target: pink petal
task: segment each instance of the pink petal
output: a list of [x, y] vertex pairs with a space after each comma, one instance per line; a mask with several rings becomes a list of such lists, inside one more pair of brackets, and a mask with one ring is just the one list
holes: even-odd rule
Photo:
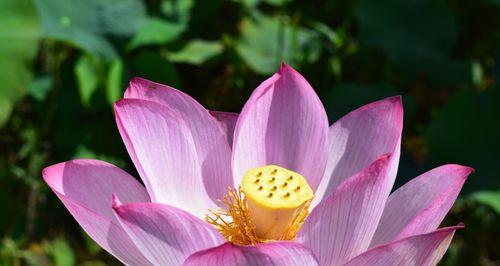
[[311, 213], [305, 222], [298, 236], [298, 241], [313, 250], [321, 265], [340, 265], [352, 258], [365, 251], [368, 247], [382, 213], [387, 197], [386, 186], [390, 160], [389, 155], [384, 155], [361, 172], [348, 179], [318, 205]]
[[123, 227], [140, 250], [155, 265], [181, 265], [184, 260], [190, 255], [195, 252], [222, 244], [224, 240], [216, 230], [210, 225], [186, 212], [171, 206], [154, 203], [143, 203], [120, 205], [116, 199], [113, 208]]
[[190, 132], [190, 136], [194, 143], [194, 147], [199, 163], [199, 168], [201, 168], [201, 174], [205, 179], [205, 185], [208, 193], [212, 200], [217, 200], [222, 198], [227, 192], [227, 187], [233, 185], [231, 170], [231, 148], [227, 141], [226, 131], [220, 127], [220, 123], [201, 105], [195, 100], [188, 95], [171, 87], [139, 78], [135, 78], [131, 80], [129, 88], [125, 91], [125, 98], [133, 98], [151, 101], [164, 105], [169, 109], [177, 113], [179, 118], [183, 120], [185, 125]]
[[436, 168], [423, 174], [404, 185], [391, 194], [387, 202], [381, 219], [376, 232], [372, 241], [371, 246], [376, 246], [404, 238], [413, 235], [431, 232], [437, 228], [455, 201], [468, 175], [473, 172], [472, 168], [451, 164]]
[[308, 266], [318, 265], [317, 261], [310, 250], [299, 244], [291, 242], [269, 242], [271, 243], [260, 244], [252, 246], [238, 246], [230, 243], [226, 243], [220, 246], [198, 252], [192, 255], [184, 262], [183, 266], [215, 265], [220, 266], [246, 265], [250, 266], [265, 265]]
[[385, 99], [366, 105], [351, 112], [332, 125], [329, 130], [329, 155], [324, 177], [318, 191], [316, 191], [315, 205], [335, 189], [340, 184], [346, 179], [363, 169], [383, 154], [391, 154], [391, 163], [389, 177], [392, 182], [388, 182], [388, 186], [392, 187], [397, 172], [400, 150], [401, 135], [403, 123], [403, 110], [401, 97], [398, 96]]
[[445, 253], [452, 239], [454, 234], [457, 229], [463, 228], [463, 225], [443, 228], [426, 234], [412, 236], [381, 246], [372, 249], [358, 256], [347, 263], [346, 266], [375, 266], [379, 265], [381, 266], [402, 265], [409, 266], [436, 265], [441, 259]]
[[226, 137], [231, 148], [232, 147], [234, 131], [239, 114], [230, 112], [212, 111], [210, 111], [210, 113], [219, 123], [225, 133]]
[[126, 202], [149, 202], [150, 200], [144, 187], [128, 174], [115, 166], [101, 161], [86, 159], [80, 159], [53, 165], [44, 169], [42, 173], [44, 180], [59, 198], [77, 221], [92, 239], [107, 251], [112, 254], [124, 263], [130, 265], [151, 265], [133, 243], [114, 217], [111, 206], [111, 194], [116, 193]]
[[202, 175], [202, 163], [195, 147], [195, 143], [189, 129], [178, 115], [167, 107], [154, 102], [135, 99], [123, 99], [115, 104], [115, 111], [117, 123], [121, 134], [130, 155], [154, 202], [165, 203], [188, 211], [199, 217], [203, 217], [208, 209], [216, 206], [209, 196], [208, 192], [212, 187], [221, 186], [221, 180]]
[[305, 79], [288, 65], [282, 64], [280, 71], [264, 82], [256, 89], [245, 105], [238, 119], [235, 131], [233, 147], [233, 175], [235, 179], [235, 184], [239, 184], [243, 175], [250, 169], [264, 165], [275, 164], [302, 174], [308, 181], [310, 186], [315, 190], [318, 186], [323, 174], [326, 161], [326, 145], [328, 130], [328, 122], [324, 108], [317, 95]]

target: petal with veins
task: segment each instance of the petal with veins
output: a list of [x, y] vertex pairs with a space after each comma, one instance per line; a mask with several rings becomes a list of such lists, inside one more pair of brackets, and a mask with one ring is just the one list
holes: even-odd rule
[[137, 203], [121, 205], [115, 197], [113, 208], [117, 217], [130, 237], [145, 256], [155, 265], [181, 265], [184, 260], [192, 253], [222, 244], [224, 240], [212, 226], [186, 212], [171, 206], [155, 203]]
[[391, 181], [386, 184], [392, 188], [397, 172], [399, 157], [402, 127], [403, 127], [403, 109], [401, 101], [401, 97], [396, 96], [371, 103], [355, 110], [343, 117], [332, 125], [329, 130], [329, 149], [328, 160], [324, 176], [319, 189], [316, 193], [316, 197], [313, 206], [326, 197], [340, 184], [346, 179], [363, 169], [380, 156], [384, 154], [391, 154], [391, 164], [389, 173], [389, 177]]
[[389, 196], [381, 219], [376, 232], [372, 241], [371, 246], [376, 246], [413, 235], [427, 233], [436, 229], [444, 218], [455, 201], [467, 177], [473, 170], [472, 168], [452, 164], [439, 167], [429, 171], [417, 177], [401, 187]]
[[437, 264], [441, 259], [445, 253], [452, 239], [454, 234], [457, 229], [463, 228], [463, 225], [456, 226], [439, 229], [430, 233], [408, 237], [371, 249], [348, 262], [345, 266], [390, 266], [394, 265], [417, 266], [432, 266]]
[[177, 114], [164, 105], [149, 101], [134, 99], [123, 99], [115, 104], [116, 118], [120, 132], [133, 161], [151, 196], [152, 201], [171, 205], [188, 211], [199, 217], [204, 217], [207, 209], [216, 206], [207, 193], [210, 188], [220, 186], [220, 184], [208, 176], [203, 176], [199, 159], [196, 152], [194, 141], [189, 129]]
[[210, 198], [215, 201], [222, 198], [227, 191], [228, 186], [232, 186], [233, 182], [231, 172], [231, 148], [227, 140], [226, 131], [221, 127], [219, 122], [200, 104], [188, 95], [171, 87], [140, 78], [132, 79], [124, 97], [127, 99], [141, 99], [155, 102], [163, 105], [177, 114], [189, 131], [192, 138], [201, 173], [206, 182], [205, 185]]
[[322, 177], [326, 163], [326, 146], [328, 130], [328, 121], [323, 105], [314, 91], [305, 79], [288, 65], [283, 64], [280, 71], [264, 82], [256, 89], [243, 108], [236, 125], [233, 144], [233, 174], [236, 184], [240, 183], [243, 176], [248, 170], [266, 165], [279, 165], [298, 173], [306, 177], [311, 188], [316, 189]]
[[313, 250], [321, 265], [341, 265], [350, 259], [365, 251], [368, 247], [382, 213], [387, 197], [387, 186], [389, 165], [391, 161], [388, 155], [384, 155], [362, 171], [343, 182], [338, 188], [325, 199], [314, 209], [306, 220], [298, 236], [298, 241]]
[[210, 111], [210, 114], [218, 121], [220, 125], [223, 129], [226, 135], [230, 147], [232, 147], [234, 131], [238, 117], [237, 113], [228, 112], [214, 111]]
[[114, 192], [126, 202], [150, 202], [149, 197], [145, 189], [130, 175], [113, 165], [101, 161], [86, 159], [79, 159], [53, 165], [44, 169], [42, 173], [45, 181], [60, 199], [73, 216], [91, 238], [107, 251], [124, 263], [130, 265], [152, 265], [149, 261], [145, 258], [128, 236], [114, 216], [111, 206], [111, 196]]
[[189, 257], [182, 266], [190, 266], [213, 265], [223, 266], [244, 265], [252, 266], [263, 265], [275, 265], [298, 266], [309, 265], [313, 266], [318, 264], [314, 256], [310, 250], [299, 244], [291, 242], [271, 242], [269, 243], [259, 244], [251, 246], [237, 246], [230, 243], [227, 243], [217, 247], [197, 252]]

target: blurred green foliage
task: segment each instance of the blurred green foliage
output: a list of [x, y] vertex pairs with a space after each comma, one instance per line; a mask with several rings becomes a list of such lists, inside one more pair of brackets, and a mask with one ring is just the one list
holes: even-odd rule
[[108, 265], [117, 263], [82, 232], [74, 220], [41, 180], [40, 170], [47, 165], [73, 158], [96, 158], [108, 161], [135, 173], [117, 131], [113, 117], [112, 104], [121, 97], [130, 77], [140, 76], [184, 90], [210, 109], [238, 112], [253, 89], [284, 61], [294, 66], [308, 79], [320, 96], [332, 122], [353, 109], [374, 100], [397, 94], [403, 95], [405, 107], [405, 123], [402, 155], [397, 186], [437, 165], [453, 162], [472, 166], [477, 170], [468, 181], [459, 200], [444, 224], [448, 225], [463, 221], [467, 227], [458, 233], [442, 265], [494, 265], [499, 263], [500, 179], [497, 169], [500, 159], [500, 1], [445, 0], [321, 1], [258, 0], [206, 1], [184, 0], [0, 0], [0, 229], [0, 265]]

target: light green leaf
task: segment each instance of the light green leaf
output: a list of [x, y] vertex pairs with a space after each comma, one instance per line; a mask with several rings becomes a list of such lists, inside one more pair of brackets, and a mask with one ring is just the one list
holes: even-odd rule
[[0, 127], [7, 121], [9, 117], [12, 110], [12, 104], [11, 100], [7, 98], [2, 95], [0, 95]]
[[282, 6], [286, 4], [292, 0], [263, 0], [263, 2], [265, 2], [271, 5], [278, 6]]
[[71, 248], [67, 242], [63, 239], [56, 239], [47, 243], [47, 249], [48, 253], [52, 255], [54, 265], [57, 266], [70, 266], [75, 265], [75, 256], [72, 249]]
[[117, 59], [112, 62], [108, 71], [107, 80], [106, 92], [108, 103], [112, 104], [118, 100], [122, 97], [123, 89], [122, 83], [123, 77], [123, 62], [121, 59]]
[[43, 101], [46, 97], [48, 93], [52, 88], [53, 84], [52, 78], [49, 76], [42, 76], [34, 79], [28, 89], [28, 92], [30, 96], [31, 96], [38, 101]]
[[476, 192], [471, 195], [471, 198], [481, 203], [489, 206], [495, 210], [496, 212], [500, 213], [500, 190], [495, 190], [497, 191], [480, 191]]
[[73, 1], [59, 0], [34, 0], [41, 23], [44, 37], [67, 42], [96, 56], [101, 56], [107, 58], [111, 58], [116, 57], [116, 52], [112, 45], [106, 40], [105, 35], [130, 36], [136, 32], [143, 25], [146, 20], [146, 13], [144, 5], [140, 0], [108, 0], [104, 1], [100, 0]]
[[13, 105], [25, 95], [31, 80], [32, 75], [29, 66], [37, 51], [37, 43], [39, 35], [39, 27], [35, 12], [29, 0], [20, 0], [18, 1], [0, 1], [0, 81], [0, 128], [8, 118]]
[[85, 54], [80, 57], [75, 66], [75, 74], [77, 79], [80, 96], [82, 104], [86, 107], [90, 107], [91, 98], [98, 88], [100, 84], [100, 74], [103, 67], [102, 63], [99, 59], [88, 54]]
[[292, 24], [279, 17], [268, 17], [259, 15], [254, 21], [248, 18], [244, 19], [240, 26], [241, 34], [236, 43], [236, 50], [246, 63], [256, 72], [262, 74], [269, 74], [275, 72], [278, 68], [280, 63], [283, 61], [292, 65], [299, 65], [306, 62], [315, 62], [319, 57], [321, 49], [318, 39], [318, 34], [314, 32]]
[[223, 45], [218, 42], [212, 41], [196, 40], [192, 40], [179, 51], [167, 54], [166, 56], [170, 61], [180, 63], [186, 63], [195, 65], [199, 65], [203, 63], [207, 60], [221, 53], [223, 49]]
[[195, 3], [194, 4], [194, 0], [164, 0], [161, 7], [162, 11], [167, 17], [168, 19], [173, 21], [178, 22], [187, 26], [190, 16], [190, 12]]
[[146, 45], [152, 45], [165, 44], [170, 42], [178, 38], [182, 33], [185, 29], [185, 25], [178, 23], [174, 23], [155, 18], [150, 18], [137, 33], [132, 40], [127, 49], [134, 49], [141, 46]]

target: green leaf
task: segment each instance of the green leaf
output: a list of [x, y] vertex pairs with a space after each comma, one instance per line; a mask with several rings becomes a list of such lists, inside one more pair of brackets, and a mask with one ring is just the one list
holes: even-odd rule
[[195, 3], [194, 4], [194, 0], [164, 0], [161, 7], [162, 11], [167, 17], [169, 20], [173, 21], [178, 22], [187, 26], [190, 16], [190, 12]]
[[38, 101], [44, 101], [46, 97], [50, 90], [52, 89], [53, 85], [53, 81], [51, 77], [49, 76], [42, 76], [34, 79], [28, 89], [28, 94]]
[[262, 1], [271, 5], [278, 6], [282, 6], [286, 4], [292, 0], [264, 0]]
[[246, 17], [240, 25], [240, 36], [237, 41], [236, 46], [236, 50], [249, 67], [259, 74], [269, 74], [274, 72], [279, 68], [279, 64], [284, 61], [292, 65], [299, 65], [306, 62], [311, 63], [317, 60], [319, 57], [321, 49], [318, 39], [319, 37], [317, 33], [292, 24], [279, 17], [269, 17], [258, 15], [254, 21]]
[[153, 45], [166, 44], [172, 41], [177, 39], [182, 33], [185, 29], [185, 25], [178, 23], [174, 23], [155, 18], [150, 18], [144, 25], [137, 33], [132, 40], [127, 49], [134, 49], [141, 46], [148, 45]]
[[12, 110], [12, 101], [9, 99], [0, 94], [0, 127], [7, 121], [9, 117]]
[[192, 40], [179, 51], [170, 53], [169, 52], [166, 56], [170, 61], [178, 63], [186, 63], [196, 65], [200, 65], [209, 59], [220, 54], [223, 50], [223, 46], [219, 42], [213, 41], [196, 40]]
[[495, 210], [496, 212], [500, 213], [500, 190], [495, 190], [497, 191], [479, 191], [472, 194], [471, 193], [471, 198], [481, 203], [489, 206]]
[[82, 104], [86, 107], [90, 107], [91, 98], [96, 91], [99, 87], [101, 81], [100, 76], [103, 66], [101, 60], [88, 54], [85, 54], [80, 57], [75, 66], [75, 74], [77, 79], [79, 92]]
[[48, 253], [52, 256], [54, 265], [57, 266], [70, 266], [75, 265], [75, 256], [72, 249], [71, 248], [67, 242], [63, 239], [55, 239], [48, 243], [47, 246]]
[[108, 103], [112, 104], [121, 98], [123, 93], [123, 67], [124, 67], [122, 59], [117, 59], [112, 62], [108, 71], [106, 89], [106, 94]]
[[105, 35], [130, 36], [142, 27], [146, 19], [146, 13], [144, 5], [140, 0], [95, 0], [77, 1], [55, 0], [34, 0], [41, 23], [44, 37], [67, 42], [96, 56], [101, 56], [107, 58], [111, 58], [116, 57], [116, 51], [106, 38]]
[[13, 105], [25, 95], [31, 80], [32, 75], [29, 66], [37, 51], [37, 43], [39, 35], [39, 27], [35, 12], [29, 0], [20, 0], [18, 1], [0, 1], [0, 70], [0, 127], [6, 122], [8, 118]]

